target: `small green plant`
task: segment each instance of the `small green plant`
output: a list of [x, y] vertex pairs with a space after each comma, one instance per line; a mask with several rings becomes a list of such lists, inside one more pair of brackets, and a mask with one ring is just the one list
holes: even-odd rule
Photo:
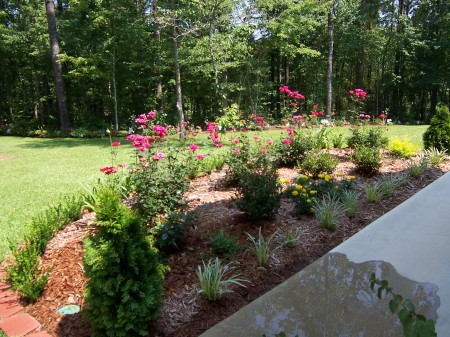
[[234, 237], [228, 237], [223, 230], [221, 230], [211, 238], [211, 247], [214, 253], [215, 254], [222, 257], [231, 258], [236, 254], [239, 249], [237, 239]]
[[318, 220], [323, 228], [333, 231], [340, 220], [344, 217], [345, 213], [345, 209], [344, 205], [340, 202], [336, 196], [331, 196], [327, 193], [322, 200], [316, 202], [313, 206], [313, 211], [317, 220]]
[[333, 148], [343, 148], [345, 144], [345, 139], [343, 135], [344, 134], [338, 133], [340, 134], [332, 134], [330, 137], [330, 142]]
[[384, 293], [391, 296], [392, 298], [389, 302], [389, 308], [392, 314], [397, 314], [403, 327], [403, 333], [405, 337], [436, 337], [437, 335], [435, 328], [435, 322], [416, 312], [415, 306], [411, 300], [407, 299], [404, 300], [402, 296], [394, 293], [387, 280], [379, 280], [373, 272], [370, 278], [370, 287], [374, 292], [377, 285], [379, 287], [376, 291], [378, 298], [382, 299]]
[[114, 190], [102, 190], [100, 195], [95, 199], [99, 202], [95, 205], [98, 232], [84, 240], [85, 252], [83, 258], [85, 274], [89, 280], [85, 288], [85, 304], [84, 311], [92, 327], [92, 336], [108, 336], [112, 337], [139, 336], [144, 336], [148, 334], [147, 324], [158, 317], [160, 308], [162, 304], [163, 276], [164, 267], [159, 262], [158, 253], [149, 243], [146, 238], [146, 232], [143, 221], [137, 213], [131, 210], [121, 202], [121, 197]]
[[398, 157], [403, 159], [407, 159], [415, 155], [417, 151], [417, 147], [412, 143], [408, 140], [404, 139], [394, 138], [389, 142], [388, 149], [395, 157]]
[[440, 151], [445, 150], [450, 151], [450, 116], [449, 109], [445, 106], [440, 106], [436, 111], [436, 113], [431, 120], [430, 126], [423, 135], [424, 147], [427, 149], [434, 147]]
[[356, 148], [365, 147], [375, 148], [379, 149], [386, 146], [389, 142], [388, 138], [384, 134], [383, 129], [379, 127], [372, 127], [368, 128], [362, 127], [364, 128], [351, 128], [351, 136], [347, 139], [347, 143], [349, 147], [356, 149]]
[[442, 150], [438, 150], [437, 148], [433, 147], [432, 148], [425, 150], [425, 155], [432, 166], [437, 167], [447, 158], [447, 151], [446, 149]]
[[304, 174], [312, 174], [313, 177], [318, 177], [319, 174], [332, 174], [334, 171], [339, 161], [335, 156], [329, 153], [321, 152], [308, 152], [303, 159], [304, 160], [299, 161], [299, 165]]
[[381, 199], [383, 197], [383, 193], [378, 182], [373, 182], [375, 183], [367, 183], [363, 185], [363, 188], [365, 192], [366, 196], [367, 199], [369, 203], [378, 203]]
[[237, 264], [232, 262], [222, 266], [218, 257], [214, 260], [209, 260], [207, 264], [203, 261], [203, 268], [199, 265], [196, 271], [199, 282], [199, 292], [203, 297], [209, 301], [217, 301], [225, 294], [234, 292], [228, 288], [232, 285], [238, 285], [244, 287], [246, 286], [242, 283], [248, 281], [238, 278], [239, 275], [233, 275], [225, 279], [226, 274], [236, 269]]
[[346, 215], [350, 218], [354, 217], [358, 208], [360, 195], [356, 191], [350, 190], [344, 190], [341, 195], [341, 201], [343, 204], [345, 208]]
[[262, 233], [261, 226], [258, 233], [258, 239], [254, 238], [251, 234], [247, 233], [247, 237], [253, 244], [253, 252], [257, 260], [258, 265], [268, 269], [270, 260], [275, 250], [279, 248], [278, 246], [274, 247], [272, 241], [277, 234], [277, 231], [272, 234], [268, 240], [265, 239]]
[[363, 173], [368, 174], [376, 174], [382, 165], [382, 159], [380, 154], [380, 150], [376, 147], [357, 147], [353, 156], [353, 161], [356, 165], [357, 170]]
[[427, 170], [429, 166], [429, 164], [428, 160], [426, 156], [422, 154], [418, 154], [415, 158], [410, 159], [406, 164], [410, 176], [417, 179], [421, 176], [421, 174]]
[[196, 220], [196, 217], [194, 213], [175, 213], [171, 212], [167, 217], [162, 224], [154, 227], [150, 230], [155, 240], [156, 247], [161, 251], [168, 253], [172, 251], [180, 250], [180, 246], [183, 242], [185, 237], [185, 232], [188, 227], [192, 225], [192, 222]]
[[292, 226], [292, 227], [280, 231], [278, 234], [284, 246], [289, 248], [293, 248], [299, 243], [302, 232], [302, 230], [296, 226]]
[[392, 196], [397, 187], [401, 184], [400, 183], [398, 179], [395, 175], [385, 175], [384, 173], [378, 181], [379, 188], [383, 196], [389, 197]]
[[270, 166], [264, 166], [261, 170], [255, 171], [247, 170], [243, 172], [237, 189], [240, 197], [236, 203], [239, 209], [247, 213], [248, 216], [252, 219], [259, 219], [272, 218], [277, 212], [280, 205], [280, 201], [281, 197], [280, 190], [281, 187], [275, 169]]

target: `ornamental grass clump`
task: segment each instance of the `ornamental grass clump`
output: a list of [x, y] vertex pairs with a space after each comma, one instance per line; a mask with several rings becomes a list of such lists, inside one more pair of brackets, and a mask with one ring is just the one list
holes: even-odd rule
[[423, 172], [424, 172], [428, 169], [429, 165], [429, 164], [428, 160], [426, 156], [422, 154], [420, 154], [413, 158], [411, 159], [406, 163], [408, 170], [409, 175], [414, 178], [419, 178]]
[[290, 248], [294, 248], [299, 243], [302, 232], [302, 230], [298, 227], [292, 226], [292, 227], [282, 230], [278, 233], [279, 238], [280, 237], [281, 241], [285, 247]]
[[225, 275], [237, 268], [237, 263], [230, 262], [222, 267], [221, 261], [217, 257], [213, 260], [209, 260], [207, 264], [203, 261], [203, 268], [199, 265], [196, 272], [199, 282], [199, 292], [203, 297], [209, 301], [217, 301], [225, 294], [234, 292], [229, 287], [233, 285], [246, 286], [242, 283], [248, 281], [237, 277], [240, 275], [233, 275], [225, 279]]
[[365, 192], [366, 196], [367, 199], [369, 203], [378, 203], [381, 199], [383, 197], [383, 193], [380, 186], [379, 182], [376, 182], [372, 183], [367, 183], [363, 185], [363, 188]]
[[393, 195], [395, 190], [400, 186], [400, 180], [394, 175], [389, 175], [383, 174], [379, 180], [378, 181], [379, 188], [383, 196], [389, 197]]
[[110, 190], [103, 190], [96, 199], [98, 203], [94, 205], [98, 228], [98, 233], [84, 240], [85, 251], [83, 259], [85, 275], [89, 280], [85, 288], [85, 305], [84, 312], [92, 327], [92, 337], [108, 336], [113, 337], [144, 336], [148, 334], [148, 324], [159, 316], [160, 309], [162, 305], [163, 273], [164, 267], [159, 261], [158, 252], [152, 248], [146, 238], [146, 232], [144, 224], [140, 217], [121, 202], [120, 195]]
[[279, 247], [277, 246], [273, 247], [273, 239], [278, 235], [277, 231], [272, 234], [268, 240], [265, 239], [262, 233], [261, 226], [258, 233], [258, 239], [252, 236], [251, 234], [247, 233], [247, 237], [253, 244], [252, 250], [257, 260], [258, 265], [268, 269], [270, 260], [273, 254]]
[[438, 148], [432, 147], [429, 149], [425, 150], [425, 155], [432, 166], [437, 167], [448, 157], [447, 154], [447, 149], [441, 150], [436, 149]]
[[336, 196], [331, 196], [327, 193], [321, 200], [316, 202], [313, 206], [313, 211], [317, 220], [318, 220], [323, 228], [333, 231], [340, 220], [344, 217], [345, 213], [345, 209], [344, 205], [340, 202]]
[[356, 212], [360, 203], [359, 200], [360, 196], [359, 193], [353, 190], [346, 190], [342, 192], [340, 199], [344, 206], [346, 215], [350, 218], [354, 217], [356, 214]]

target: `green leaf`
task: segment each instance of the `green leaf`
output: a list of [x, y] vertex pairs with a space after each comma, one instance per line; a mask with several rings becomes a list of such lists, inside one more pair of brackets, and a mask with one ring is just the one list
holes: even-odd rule
[[392, 299], [391, 301], [390, 299], [389, 305], [389, 309], [390, 309], [392, 314], [396, 314], [394, 313], [396, 312], [398, 308], [399, 302], [394, 299]]
[[399, 311], [398, 316], [403, 326], [405, 326], [411, 319], [411, 313], [406, 309], [404, 308]]
[[414, 312], [415, 311], [415, 307], [411, 300], [407, 299], [406, 299], [403, 304], [405, 308], [411, 312]]

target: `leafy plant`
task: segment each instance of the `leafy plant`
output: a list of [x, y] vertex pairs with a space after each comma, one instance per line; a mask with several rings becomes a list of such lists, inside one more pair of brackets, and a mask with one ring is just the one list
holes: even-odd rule
[[345, 214], [345, 209], [344, 207], [335, 196], [331, 197], [328, 193], [322, 200], [316, 202], [312, 207], [316, 218], [320, 223], [322, 227], [328, 230], [334, 230], [338, 222], [342, 219]]
[[169, 252], [180, 249], [180, 245], [183, 243], [185, 236], [185, 232], [188, 227], [192, 225], [192, 222], [196, 220], [196, 217], [194, 213], [175, 213], [171, 212], [163, 221], [161, 225], [156, 225], [150, 230], [154, 238], [156, 246], [160, 251]]
[[394, 175], [382, 175], [378, 182], [379, 188], [383, 196], [392, 196], [395, 190], [400, 184], [400, 182], [398, 178]]
[[300, 239], [302, 232], [300, 228], [293, 226], [288, 229], [282, 230], [278, 232], [279, 237], [280, 237], [283, 244], [283, 246], [290, 248], [294, 248], [298, 243]]
[[232, 258], [235, 255], [239, 248], [236, 238], [232, 237], [228, 237], [223, 230], [221, 230], [211, 238], [211, 246], [213, 251], [216, 255], [228, 258]]
[[311, 174], [313, 177], [317, 177], [320, 173], [327, 174], [331, 174], [335, 169], [339, 161], [335, 156], [329, 153], [321, 152], [308, 152], [303, 159], [299, 164], [302, 171], [307, 174]]
[[440, 165], [447, 157], [447, 151], [446, 149], [442, 150], [438, 150], [437, 148], [433, 147], [432, 148], [425, 150], [425, 155], [430, 163], [431, 165], [436, 167]]
[[240, 199], [237, 200], [236, 204], [239, 209], [247, 213], [248, 216], [252, 219], [257, 219], [272, 218], [276, 213], [280, 205], [281, 194], [280, 193], [280, 185], [275, 168], [267, 164], [267, 166], [263, 166], [261, 170], [255, 171], [247, 170], [242, 173], [241, 179], [237, 188]]
[[411, 159], [406, 163], [410, 176], [414, 178], [419, 178], [421, 174], [427, 170], [429, 166], [429, 164], [428, 160], [426, 156], [422, 154], [420, 154], [414, 158]]
[[387, 137], [383, 134], [383, 129], [379, 127], [373, 127], [367, 128], [351, 128], [351, 134], [347, 141], [348, 146], [355, 149], [363, 147], [366, 147], [379, 149], [386, 146], [389, 141]]
[[450, 151], [450, 115], [448, 107], [444, 106], [440, 106], [436, 111], [436, 113], [431, 120], [430, 126], [423, 135], [424, 146], [426, 149], [433, 148], [433, 147], [441, 151], [445, 150]]
[[246, 286], [242, 283], [248, 281], [238, 278], [239, 275], [232, 275], [226, 279], [224, 278], [226, 274], [236, 269], [236, 263], [231, 262], [223, 266], [222, 267], [221, 262], [217, 256], [215, 260], [209, 260], [207, 264], [203, 261], [203, 269], [199, 265], [196, 271], [199, 281], [199, 292], [203, 297], [209, 301], [217, 301], [225, 294], [234, 292], [228, 288], [232, 285], [238, 285], [244, 287]]
[[435, 322], [416, 312], [415, 306], [411, 300], [407, 299], [404, 300], [402, 296], [394, 293], [387, 280], [380, 280], [372, 273], [370, 279], [370, 286], [373, 291], [375, 291], [375, 286], [379, 286], [376, 291], [378, 298], [382, 299], [384, 291], [385, 295], [389, 295], [393, 298], [389, 302], [389, 308], [392, 314], [397, 314], [403, 327], [403, 333], [405, 337], [436, 337], [437, 335], [435, 328]]
[[363, 146], [365, 147], [360, 147], [356, 148], [353, 157], [353, 161], [356, 165], [356, 169], [362, 173], [371, 174], [375, 174], [379, 170], [382, 165], [382, 159], [380, 154], [380, 150], [376, 147], [367, 147]]
[[330, 141], [333, 148], [343, 148], [345, 144], [345, 139], [343, 134], [339, 133], [340, 134], [334, 134], [330, 135]]
[[254, 238], [251, 234], [247, 233], [247, 237], [253, 244], [253, 252], [257, 258], [257, 262], [261, 267], [268, 268], [270, 259], [275, 250], [276, 250], [280, 247], [273, 247], [272, 241], [277, 234], [277, 232], [273, 233], [267, 241], [262, 234], [261, 226], [258, 233], [258, 239]]
[[375, 182], [373, 183], [367, 183], [363, 185], [363, 189], [364, 189], [368, 202], [373, 203], [378, 203], [381, 199], [383, 195], [379, 182]]
[[395, 156], [400, 158], [405, 159], [409, 158], [415, 155], [417, 151], [417, 147], [412, 143], [408, 140], [404, 139], [394, 138], [389, 142], [388, 148], [391, 153]]
[[99, 204], [95, 204], [97, 224], [99, 228], [98, 233], [85, 239], [84, 269], [86, 276], [89, 280], [85, 288], [85, 314], [92, 325], [92, 336], [143, 336], [148, 334], [147, 326], [149, 322], [155, 319], [159, 314], [159, 310], [162, 304], [163, 266], [159, 263], [157, 251], [150, 246], [145, 237], [146, 233], [142, 221], [137, 214], [121, 203], [121, 198], [116, 192], [109, 190], [103, 190], [97, 199]]
[[345, 208], [345, 212], [348, 217], [351, 218], [355, 216], [357, 209], [359, 205], [359, 201], [360, 195], [356, 191], [350, 190], [344, 190], [341, 195], [341, 201], [343, 204]]

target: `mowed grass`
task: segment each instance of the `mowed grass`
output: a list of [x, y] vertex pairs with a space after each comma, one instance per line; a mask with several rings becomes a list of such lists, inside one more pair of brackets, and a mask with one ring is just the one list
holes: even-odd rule
[[[111, 166], [110, 143], [108, 138], [100, 139], [48, 139], [9, 137], [0, 137], [0, 260], [6, 257], [9, 252], [9, 242], [15, 244], [21, 241], [30, 219], [46, 209], [51, 205], [55, 205], [68, 196], [82, 192], [81, 184], [93, 184], [104, 175], [99, 172], [100, 167]], [[215, 149], [206, 132], [195, 138], [190, 138], [183, 144], [172, 138], [169, 143], [177, 149], [196, 142], [200, 147], [198, 152], [207, 155], [213, 153], [224, 154], [233, 139], [240, 134], [228, 133], [221, 137], [225, 146], [221, 149]], [[419, 149], [423, 149], [422, 136], [428, 126], [388, 126], [385, 134], [390, 138], [408, 139], [417, 145]], [[130, 163], [134, 161], [133, 152], [127, 141], [121, 140], [122, 145], [118, 148], [117, 162]], [[275, 141], [286, 136], [286, 131], [277, 129], [263, 132], [250, 132], [249, 136], [257, 135], [262, 138], [271, 138]], [[332, 128], [332, 133], [341, 133], [346, 139], [350, 134], [350, 128]]]

